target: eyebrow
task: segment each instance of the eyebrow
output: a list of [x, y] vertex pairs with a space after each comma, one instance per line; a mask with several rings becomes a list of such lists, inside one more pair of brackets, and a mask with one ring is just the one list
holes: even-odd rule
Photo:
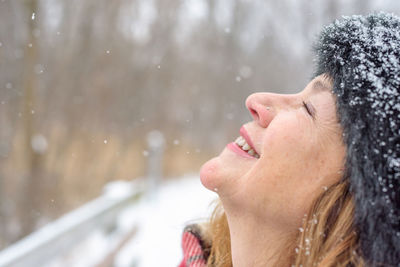
[[323, 82], [319, 80], [318, 80], [314, 82], [312, 86], [312, 91], [316, 92], [317, 93], [329, 91], [331, 90], [330, 86], [328, 86]]

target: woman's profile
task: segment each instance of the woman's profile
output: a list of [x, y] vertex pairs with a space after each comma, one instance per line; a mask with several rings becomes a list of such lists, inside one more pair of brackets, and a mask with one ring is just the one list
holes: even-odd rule
[[200, 172], [201, 182], [208, 189], [217, 192], [219, 200], [209, 222], [185, 227], [182, 243], [184, 258], [179, 266], [396, 266], [400, 266], [400, 49], [400, 19], [393, 15], [379, 13], [366, 16], [343, 17], [323, 29], [315, 46], [316, 58], [316, 69], [313, 78], [302, 91], [295, 94], [256, 93], [249, 96], [245, 104], [254, 119], [241, 127], [237, 139], [225, 147], [221, 154], [205, 163]]

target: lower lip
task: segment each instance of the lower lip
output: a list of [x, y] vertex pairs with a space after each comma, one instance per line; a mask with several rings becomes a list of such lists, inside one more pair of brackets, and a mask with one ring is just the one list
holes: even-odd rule
[[243, 157], [248, 158], [255, 159], [255, 157], [253, 157], [246, 152], [241, 149], [236, 143], [232, 142], [227, 145], [227, 148], [233, 152]]

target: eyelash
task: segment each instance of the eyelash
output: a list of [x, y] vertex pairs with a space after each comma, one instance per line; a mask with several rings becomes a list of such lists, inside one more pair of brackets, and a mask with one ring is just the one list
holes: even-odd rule
[[314, 117], [307, 104], [303, 101], [303, 105], [304, 107], [307, 111], [310, 116]]

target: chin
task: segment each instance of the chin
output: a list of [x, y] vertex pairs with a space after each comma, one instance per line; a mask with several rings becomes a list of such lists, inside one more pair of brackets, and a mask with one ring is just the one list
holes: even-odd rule
[[215, 191], [218, 189], [221, 182], [220, 175], [221, 177], [221, 166], [220, 159], [219, 157], [215, 157], [208, 161], [204, 164], [203, 165], [200, 170], [200, 179], [203, 186], [210, 190]]
[[226, 194], [235, 189], [237, 185], [239, 178], [242, 177], [250, 170], [254, 163], [254, 161], [247, 158], [244, 158], [233, 153], [228, 149], [224, 149], [220, 155], [209, 160], [201, 167], [200, 172], [200, 179], [203, 186], [212, 191], [217, 192], [221, 197], [221, 193]]

